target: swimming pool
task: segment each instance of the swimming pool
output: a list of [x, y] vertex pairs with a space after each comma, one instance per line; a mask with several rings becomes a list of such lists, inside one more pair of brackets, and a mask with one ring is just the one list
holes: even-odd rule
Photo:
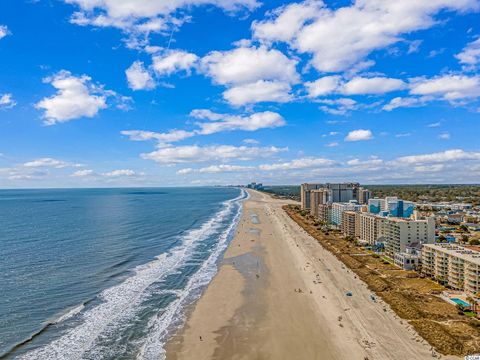
[[470, 304], [460, 299], [456, 298], [453, 298], [449, 299], [456, 303], [464, 306], [465, 307], [469, 307], [470, 305]]

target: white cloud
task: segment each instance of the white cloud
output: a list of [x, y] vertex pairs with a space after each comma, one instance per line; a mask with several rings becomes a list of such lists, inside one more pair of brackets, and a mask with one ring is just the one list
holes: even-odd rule
[[436, 123], [431, 123], [427, 125], [427, 127], [432, 128], [440, 127], [442, 123], [440, 122], [434, 122]]
[[269, 157], [279, 153], [285, 152], [289, 148], [278, 148], [273, 146], [269, 147], [254, 147], [222, 145], [207, 146], [203, 147], [196, 145], [188, 145], [190, 146], [167, 147], [158, 149], [150, 153], [141, 154], [141, 158], [152, 160], [162, 164], [169, 164], [192, 163], [211, 161], [221, 161], [234, 159], [241, 160], [250, 160], [265, 157]]
[[328, 95], [337, 91], [340, 86], [341, 80], [341, 76], [325, 76], [313, 82], [306, 82], [305, 85], [307, 89], [308, 96], [313, 98], [321, 96]]
[[329, 143], [328, 143], [324, 146], [329, 147], [336, 147], [340, 144], [337, 142], [331, 142]]
[[432, 165], [422, 165], [416, 166], [414, 167], [414, 171], [418, 173], [431, 173], [443, 171], [445, 169], [445, 165], [443, 164], [434, 164]]
[[128, 177], [140, 175], [134, 171], [130, 169], [120, 169], [118, 170], [114, 170], [109, 172], [103, 173], [100, 175], [107, 177]]
[[183, 168], [185, 169], [181, 169], [176, 172], [179, 175], [186, 175], [191, 173], [194, 172], [194, 169], [190, 168]]
[[467, 152], [461, 149], [453, 149], [441, 152], [419, 155], [414, 155], [401, 157], [397, 158], [394, 162], [396, 164], [410, 165], [417, 164], [427, 164], [434, 163], [453, 162], [463, 160], [480, 160], [480, 152]]
[[347, 161], [345, 164], [353, 169], [360, 170], [369, 170], [371, 171], [380, 169], [384, 164], [384, 162], [382, 159], [375, 157], [371, 157], [371, 158], [367, 160], [353, 159]]
[[389, 111], [402, 107], [410, 107], [421, 106], [425, 104], [426, 100], [426, 98], [422, 97], [395, 97], [387, 104], [383, 106], [383, 110]]
[[153, 89], [156, 85], [154, 80], [151, 75], [149, 71], [145, 69], [143, 62], [139, 61], [135, 61], [125, 72], [128, 80], [129, 87], [133, 90]]
[[360, 77], [356, 77], [344, 84], [341, 92], [347, 95], [375, 94], [383, 94], [389, 92], [401, 90], [405, 88], [406, 84], [402, 80], [398, 79], [382, 77], [376, 77], [368, 78]]
[[[323, 6], [323, 2], [309, 0], [296, 5], [303, 11], [294, 12], [290, 6], [283, 7], [276, 11], [272, 19], [254, 25], [254, 33], [256, 37], [268, 41], [286, 41], [293, 48], [302, 53], [313, 54], [312, 63], [319, 71], [326, 72], [344, 71], [361, 62], [373, 51], [384, 48], [402, 40], [402, 35], [418, 30], [426, 29], [436, 24], [435, 15], [443, 10], [452, 11], [468, 11], [478, 9], [478, 2], [474, 0], [442, 0], [424, 1], [406, 0], [399, 2], [372, 0], [356, 0], [352, 5], [331, 10]], [[286, 17], [289, 21], [281, 20], [282, 16]]]
[[192, 69], [196, 64], [198, 60], [198, 56], [192, 53], [187, 52], [180, 50], [170, 50], [161, 55], [157, 55], [153, 56], [153, 62], [152, 67], [158, 76], [167, 76], [177, 72], [185, 71], [189, 75]]
[[201, 168], [197, 171], [200, 173], [211, 173], [209, 174], [216, 173], [237, 172], [251, 171], [255, 169], [254, 167], [250, 166], [244, 166], [234, 165], [223, 164], [219, 165], [212, 165], [207, 167]]
[[471, 77], [462, 75], [445, 75], [429, 79], [417, 79], [412, 83], [410, 93], [416, 95], [429, 95], [441, 98], [442, 100], [452, 101], [471, 98], [476, 98], [480, 96], [480, 76], [474, 76]]
[[479, 38], [474, 41], [469, 43], [459, 54], [455, 55], [455, 56], [459, 61], [460, 63], [465, 65], [469, 67], [477, 65], [480, 61], [480, 38]]
[[94, 174], [93, 170], [89, 169], [83, 169], [85, 170], [80, 170], [76, 171], [69, 176], [73, 177], [85, 177], [90, 176]]
[[223, 97], [231, 104], [235, 106], [239, 106], [256, 103], [265, 102], [276, 102], [283, 103], [291, 101], [292, 97], [290, 94], [291, 87], [288, 83], [272, 81], [257, 80], [259, 81], [253, 83], [235, 86], [227, 90], [223, 93]]
[[187, 18], [183, 10], [188, 10], [193, 7], [209, 5], [216, 6], [228, 12], [236, 12], [242, 10], [253, 10], [261, 4], [255, 0], [120, 0], [63, 0], [67, 3], [76, 5], [81, 9], [73, 15], [71, 21], [76, 24], [84, 26], [89, 25], [101, 27], [114, 27], [119, 28], [130, 34], [147, 34], [153, 32], [164, 32], [171, 27], [177, 27], [183, 23]]
[[346, 115], [349, 111], [357, 109], [358, 105], [356, 101], [352, 99], [346, 98], [339, 98], [337, 99], [325, 99], [319, 100], [319, 102], [326, 105], [320, 106], [320, 110], [333, 115]]
[[0, 109], [8, 109], [13, 108], [17, 104], [15, 100], [13, 99], [12, 94], [8, 93], [4, 94], [1, 94], [0, 97]]
[[295, 159], [291, 161], [280, 163], [259, 165], [259, 169], [264, 171], [285, 170], [303, 169], [321, 167], [325, 167], [334, 165], [336, 163], [332, 160], [323, 158], [303, 158], [299, 159]]
[[254, 21], [252, 25], [253, 35], [256, 38], [265, 41], [279, 41], [288, 42], [292, 40], [305, 24], [308, 21], [314, 19], [324, 6], [323, 1], [306, 1], [302, 3], [294, 3], [278, 8], [272, 12], [271, 12], [268, 20], [260, 21]]
[[52, 125], [60, 122], [64, 122], [82, 117], [93, 117], [98, 114], [98, 111], [107, 107], [106, 99], [108, 94], [103, 89], [91, 84], [91, 78], [86, 75], [76, 77], [67, 71], [61, 71], [52, 77], [44, 79], [45, 82], [50, 83], [53, 87], [57, 89], [57, 93], [51, 97], [45, 98], [36, 104], [36, 108], [44, 110], [45, 124]]
[[254, 83], [260, 80], [265, 80], [278, 81], [286, 83], [295, 83], [299, 81], [299, 77], [296, 70], [297, 61], [288, 58], [280, 51], [261, 46], [259, 47], [242, 47], [223, 52], [218, 51], [214, 51], [210, 53], [201, 60], [201, 65], [202, 71], [212, 78], [215, 83], [226, 85], [234, 85]]
[[274, 112], [268, 111], [257, 113], [247, 116], [243, 116], [227, 115], [215, 113], [209, 110], [192, 110], [191, 116], [198, 119], [206, 119], [211, 121], [209, 122], [198, 122], [196, 125], [200, 127], [199, 134], [206, 135], [226, 131], [240, 130], [249, 131], [254, 131], [265, 128], [273, 128], [280, 127], [285, 125], [285, 121], [280, 114]]
[[61, 168], [70, 167], [77, 167], [82, 166], [81, 164], [77, 164], [68, 162], [65, 161], [46, 157], [48, 158], [41, 158], [30, 161], [23, 164], [24, 167], [32, 168], [43, 167]]
[[444, 133], [439, 134], [438, 138], [442, 140], [449, 140], [451, 136], [450, 133], [446, 132], [442, 132]]
[[246, 144], [255, 145], [261, 143], [257, 140], [253, 139], [245, 139], [242, 141]]
[[10, 32], [7, 27], [8, 26], [2, 25], [0, 25], [0, 39], [4, 38], [5, 37], [10, 34]]
[[371, 130], [368, 130], [360, 129], [358, 130], [354, 130], [349, 132], [345, 139], [345, 141], [353, 142], [358, 141], [371, 140], [373, 137]]
[[168, 132], [164, 133], [159, 133], [150, 131], [136, 130], [127, 130], [121, 131], [121, 134], [128, 136], [130, 140], [135, 141], [141, 141], [156, 140], [163, 143], [168, 143], [180, 141], [191, 137], [195, 135], [195, 132], [182, 130], [173, 129]]
[[163, 145], [183, 140], [198, 135], [208, 135], [220, 132], [239, 130], [246, 131], [255, 131], [260, 129], [280, 127], [286, 125], [285, 121], [281, 115], [274, 112], [268, 111], [256, 113], [246, 116], [214, 113], [210, 110], [204, 109], [196, 109], [191, 112], [190, 116], [199, 120], [208, 120], [204, 122], [198, 121], [194, 124], [199, 128], [191, 131], [173, 129], [167, 132], [163, 133], [139, 130], [127, 130], [121, 131], [122, 135], [128, 136], [131, 141], [141, 141], [156, 140]]

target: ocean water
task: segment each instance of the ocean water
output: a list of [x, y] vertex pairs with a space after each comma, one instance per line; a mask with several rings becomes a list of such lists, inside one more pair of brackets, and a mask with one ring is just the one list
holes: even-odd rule
[[162, 359], [164, 355], [164, 344], [172, 330], [181, 325], [186, 307], [199, 297], [202, 291], [216, 273], [218, 262], [233, 235], [241, 214], [241, 202], [247, 195], [243, 190], [232, 188], [157, 188], [145, 189], [0, 190], [0, 358], [31, 359]]

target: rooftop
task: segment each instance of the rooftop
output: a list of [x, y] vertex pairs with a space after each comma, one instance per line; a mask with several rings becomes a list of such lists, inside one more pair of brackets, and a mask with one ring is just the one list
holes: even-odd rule
[[480, 246], [475, 247], [473, 246], [464, 247], [462, 246], [450, 244], [424, 244], [422, 248], [431, 248], [456, 257], [477, 265], [480, 265]]

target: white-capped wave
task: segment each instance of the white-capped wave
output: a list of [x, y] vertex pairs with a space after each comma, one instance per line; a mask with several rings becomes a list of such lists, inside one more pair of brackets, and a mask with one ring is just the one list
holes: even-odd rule
[[75, 316], [81, 312], [85, 307], [85, 305], [84, 304], [80, 304], [80, 305], [73, 308], [72, 308], [62, 315], [59, 318], [52, 322], [54, 324], [59, 324]]
[[[239, 208], [228, 228], [220, 235], [215, 248], [207, 259], [200, 268], [189, 280], [186, 286], [179, 297], [173, 302], [168, 307], [161, 315], [150, 320], [150, 331], [136, 359], [148, 360], [153, 359], [165, 359], [165, 354], [164, 345], [168, 337], [170, 328], [174, 325], [179, 323], [183, 320], [185, 305], [192, 301], [191, 295], [208, 284], [217, 272], [217, 261], [228, 245], [230, 239], [238, 223], [241, 213], [241, 208]], [[242, 189], [242, 197], [245, 194]]]
[[[236, 210], [235, 219], [220, 236], [217, 246], [210, 256], [188, 283], [185, 290], [180, 292], [178, 299], [172, 302], [157, 320], [152, 322], [152, 332], [144, 344], [142, 353], [146, 359], [153, 353], [162, 354], [165, 336], [163, 329], [165, 325], [165, 331], [172, 323], [174, 319], [180, 312], [181, 307], [191, 290], [208, 283], [217, 269], [213, 266], [221, 253], [225, 249], [228, 238], [238, 219], [241, 208], [237, 203], [246, 195], [242, 189], [241, 195], [234, 199], [224, 202], [222, 208], [207, 221], [198, 228], [190, 231], [182, 237], [181, 244], [166, 253], [157, 256], [155, 260], [135, 268], [132, 275], [121, 283], [105, 290], [99, 295], [101, 302], [94, 307], [80, 314], [82, 320], [80, 324], [66, 331], [63, 335], [44, 346], [21, 355], [19, 359], [33, 360], [54, 359], [66, 359], [70, 360], [81, 359], [87, 351], [95, 352], [95, 342], [107, 327], [135, 314], [136, 308], [146, 296], [145, 292], [152, 284], [162, 280], [185, 264], [199, 242], [206, 239], [220, 230], [223, 225], [223, 221]], [[69, 317], [78, 314], [81, 310]], [[163, 321], [165, 324], [158, 324]]]

